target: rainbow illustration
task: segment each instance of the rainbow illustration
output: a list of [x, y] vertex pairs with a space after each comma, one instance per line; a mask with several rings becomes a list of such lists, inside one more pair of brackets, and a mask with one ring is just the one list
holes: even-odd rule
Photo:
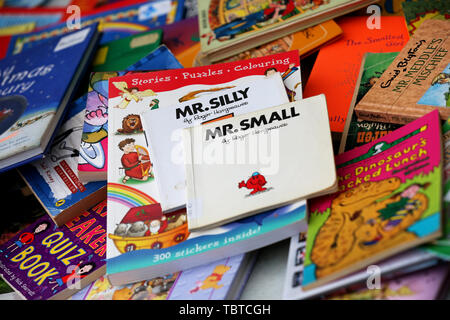
[[139, 190], [128, 186], [116, 183], [107, 183], [107, 195], [108, 201], [112, 201], [120, 203], [129, 208], [137, 207], [157, 203], [153, 198]]
[[128, 32], [133, 34], [143, 32], [149, 30], [149, 27], [148, 27], [144, 25], [140, 25], [135, 23], [125, 22], [105, 22], [100, 27], [101, 31], [106, 32], [116, 31], [123, 32]]

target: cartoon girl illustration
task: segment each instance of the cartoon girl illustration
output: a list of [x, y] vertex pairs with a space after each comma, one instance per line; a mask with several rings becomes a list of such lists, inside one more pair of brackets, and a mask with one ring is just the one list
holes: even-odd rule
[[[14, 248], [9, 252], [11, 253], [20, 248], [33, 242], [35, 238], [35, 234], [36, 235], [45, 231], [50, 227], [50, 223], [46, 221], [40, 223], [34, 228], [33, 232], [25, 232], [20, 235], [18, 240], [14, 242], [14, 243], [7, 247], [7, 250]], [[5, 255], [6, 257], [9, 255]]]
[[118, 105], [114, 106], [116, 108], [125, 109], [133, 99], [136, 102], [142, 101], [144, 96], [145, 97], [150, 96], [154, 96], [155, 94], [152, 89], [148, 89], [141, 92], [139, 90], [137, 87], [133, 87], [129, 88], [126, 82], [113, 82], [114, 86], [121, 91], [120, 95], [123, 99]]
[[50, 284], [56, 284], [52, 287], [53, 293], [56, 293], [57, 289], [58, 288], [68, 284], [69, 281], [74, 281], [75, 279], [75, 282], [82, 279], [88, 275], [94, 270], [96, 266], [94, 262], [91, 262], [83, 263], [83, 261], [80, 261], [77, 266], [73, 269], [71, 273], [64, 276], [60, 278], [56, 278], [54, 281], [53, 278], [48, 278], [52, 280], [49, 281]]
[[131, 178], [139, 180], [144, 181], [148, 180], [151, 175], [151, 164], [149, 155], [147, 154], [138, 153], [135, 143], [135, 140], [131, 138], [127, 138], [119, 143], [119, 149], [124, 153], [121, 159], [122, 166], [125, 171], [125, 176], [122, 181], [124, 184]]

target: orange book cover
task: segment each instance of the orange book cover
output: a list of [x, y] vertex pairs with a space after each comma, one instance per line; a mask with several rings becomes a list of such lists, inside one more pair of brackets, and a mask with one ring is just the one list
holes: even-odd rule
[[404, 17], [398, 16], [380, 16], [380, 29], [368, 29], [367, 24], [368, 16], [354, 16], [346, 17], [336, 20], [343, 31], [342, 37], [336, 41], [322, 48], [319, 52], [304, 91], [304, 97], [309, 97], [323, 93], [326, 95], [331, 132], [342, 133], [358, 76], [361, 62], [365, 52], [393, 52], [400, 51], [410, 39]]

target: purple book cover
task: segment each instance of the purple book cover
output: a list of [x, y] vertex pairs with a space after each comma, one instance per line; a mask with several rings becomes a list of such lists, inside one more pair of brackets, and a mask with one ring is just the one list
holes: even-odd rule
[[24, 299], [35, 300], [57, 298], [62, 297], [65, 290], [75, 291], [81, 289], [83, 279], [98, 273], [100, 269], [104, 269], [105, 262], [106, 242], [106, 200], [83, 213], [75, 219], [59, 228], [55, 225], [51, 218], [45, 215], [37, 220], [0, 247], [0, 274], [6, 282], [18, 292]]

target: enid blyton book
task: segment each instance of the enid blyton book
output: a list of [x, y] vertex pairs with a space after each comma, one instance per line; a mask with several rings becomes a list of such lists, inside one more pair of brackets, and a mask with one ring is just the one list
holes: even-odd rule
[[[111, 78], [124, 75], [134, 70], [156, 70], [175, 69], [182, 68], [181, 65], [165, 45], [161, 45], [133, 64], [125, 67], [126, 61], [131, 62], [130, 58], [126, 58], [115, 60], [114, 65], [123, 67], [125, 71], [91, 72], [89, 79], [88, 92], [86, 98], [85, 113], [83, 130], [80, 143], [80, 155], [78, 165], [78, 174], [82, 182], [97, 181], [103, 181], [107, 179], [107, 154], [108, 132], [108, 80]], [[104, 70], [111, 70], [110, 65], [104, 63], [95, 67]], [[143, 47], [149, 49], [149, 44]], [[141, 51], [142, 47], [138, 47], [138, 51]], [[137, 127], [141, 123], [134, 123]], [[139, 39], [139, 37], [133, 37], [133, 39]], [[135, 55], [131, 53], [131, 57]]]
[[421, 118], [396, 130], [380, 139], [336, 156], [336, 163], [339, 182], [339, 192], [333, 195], [314, 199], [309, 202], [310, 216], [308, 231], [303, 284], [305, 289], [316, 287], [356, 271], [402, 251], [433, 240], [441, 236], [442, 200], [442, 153], [440, 123], [438, 111], [436, 110]]
[[409, 39], [409, 35], [403, 17], [397, 16], [380, 16], [380, 28], [368, 29], [367, 24], [367, 16], [346, 16], [336, 20], [343, 31], [342, 37], [321, 49], [318, 54], [304, 90], [305, 97], [326, 93], [331, 131], [338, 135], [343, 132], [359, 73], [362, 59], [367, 52], [398, 52], [403, 48]]
[[23, 230], [16, 236], [5, 243], [0, 248], [0, 275], [23, 299], [32, 300], [66, 299], [105, 273], [106, 232], [105, 228], [106, 218], [106, 200], [81, 213], [77, 218], [58, 228], [49, 217], [45, 215]]
[[[183, 154], [182, 129], [185, 128], [239, 115], [244, 113], [288, 103], [289, 101], [280, 73], [276, 72], [265, 77], [246, 77], [244, 82], [231, 84], [226, 82], [222, 84], [225, 89], [187, 101], [179, 102], [172, 107], [161, 108], [144, 112], [142, 116], [143, 126], [149, 146], [150, 155], [154, 163], [156, 182], [158, 186], [163, 212], [172, 211], [186, 206], [186, 175]], [[265, 94], [270, 91], [270, 95]]]
[[337, 190], [337, 183], [325, 96], [321, 95], [274, 107], [259, 110], [183, 130], [183, 144], [186, 161], [187, 201], [187, 212], [189, 230], [205, 229], [217, 226], [267, 210], [314, 196], [326, 194]]
[[62, 125], [56, 134], [48, 153], [41, 159], [20, 167], [18, 171], [48, 214], [59, 227], [74, 218], [84, 211], [106, 198], [106, 181], [86, 183], [80, 181], [77, 171], [80, 143], [85, 116], [86, 96], [83, 96], [69, 105], [67, 114]]
[[301, 30], [318, 24], [336, 17], [362, 8], [374, 2], [370, 0], [325, 0], [313, 1], [283, 0], [257, 0], [250, 3], [243, 1], [219, 0], [198, 1], [198, 19], [201, 41], [202, 52], [206, 54], [212, 62], [217, 61]]
[[426, 114], [434, 109], [438, 109], [442, 120], [446, 120], [450, 115], [450, 61], [450, 42], [450, 20], [442, 20], [430, 19], [423, 22], [388, 68], [382, 75], [379, 80], [355, 107], [356, 115], [361, 119], [394, 123], [405, 124]]
[[397, 52], [392, 52], [372, 53], [368, 52], [364, 56], [361, 62], [361, 66], [358, 78], [356, 82], [354, 94], [349, 108], [343, 133], [339, 149], [339, 153], [349, 150], [380, 138], [396, 129], [401, 126], [396, 124], [362, 120], [357, 118], [354, 109], [355, 105], [361, 100], [371, 87], [375, 85], [381, 75], [389, 66], [398, 54]]
[[61, 36], [52, 39], [30, 51], [11, 57], [0, 60], [0, 96], [2, 96], [0, 103], [0, 171], [10, 169], [41, 157], [47, 149], [54, 132], [59, 125], [68, 104], [89, 61], [98, 36], [96, 24], [83, 29]]

